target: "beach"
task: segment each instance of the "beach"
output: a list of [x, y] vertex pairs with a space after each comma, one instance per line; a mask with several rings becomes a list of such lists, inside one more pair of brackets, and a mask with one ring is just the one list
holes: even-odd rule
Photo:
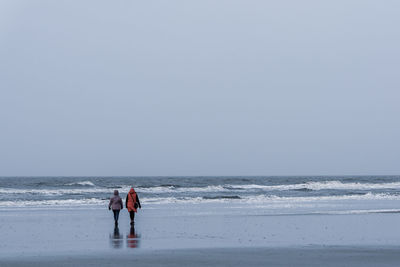
[[220, 266], [231, 266], [238, 263], [254, 266], [276, 265], [295, 266], [396, 266], [400, 258], [400, 231], [396, 230], [400, 222], [400, 213], [377, 213], [332, 215], [328, 214], [278, 215], [238, 215], [234, 208], [232, 212], [228, 205], [218, 207], [220, 212], [213, 211], [207, 213], [207, 205], [165, 205], [151, 206], [138, 211], [134, 231], [130, 228], [127, 210], [122, 210], [118, 232], [114, 227], [111, 213], [106, 209], [91, 208], [10, 210], [2, 211], [0, 218], [2, 241], [0, 247], [0, 266], [85, 266], [89, 265], [98, 266], [129, 266], [134, 261], [136, 266], [180, 266], [184, 265], [199, 266], [209, 265]]
[[[80, 178], [1, 179], [0, 198], [0, 266], [91, 266], [127, 266], [133, 263], [138, 266], [205, 266], [231, 266], [238, 263], [250, 266], [396, 266], [400, 259], [400, 208], [398, 177], [388, 177], [324, 178], [271, 178], [265, 177], [245, 178], [225, 178], [217, 177], [204, 179], [186, 178]], [[129, 184], [135, 184], [142, 204], [135, 218], [135, 226], [131, 227], [127, 209], [121, 211], [118, 228], [114, 227], [112, 212], [108, 210], [108, 199], [115, 188], [119, 188], [123, 201]]]
[[30, 258], [6, 260], [1, 261], [2, 266], [133, 266], [233, 266], [237, 265], [256, 266], [398, 266], [399, 258], [398, 249], [383, 248], [371, 248], [347, 247], [345, 248], [286, 248], [264, 249], [260, 248], [250, 249], [211, 249], [189, 250], [177, 250], [154, 251], [128, 255], [118, 255], [112, 254], [108, 255], [76, 256], [52, 256], [37, 258]]

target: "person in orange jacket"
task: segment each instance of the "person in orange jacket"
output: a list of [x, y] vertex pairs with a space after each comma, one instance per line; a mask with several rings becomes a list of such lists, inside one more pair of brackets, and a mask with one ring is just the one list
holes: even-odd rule
[[127, 195], [125, 205], [126, 203], [126, 208], [127, 208], [130, 215], [131, 223], [129, 224], [134, 225], [134, 221], [135, 213], [137, 212], [137, 208], [140, 208], [141, 210], [141, 205], [139, 199], [139, 198], [133, 187], [132, 187]]

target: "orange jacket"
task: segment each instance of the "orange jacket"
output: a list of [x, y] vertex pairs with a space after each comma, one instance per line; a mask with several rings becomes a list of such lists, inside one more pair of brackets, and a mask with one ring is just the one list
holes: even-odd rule
[[[137, 195], [136, 193], [134, 189], [135, 188], [131, 188], [127, 196], [126, 201], [126, 207], [130, 213], [132, 211], [137, 212], [137, 207], [140, 207], [140, 201], [139, 203]], [[136, 207], [135, 208], [135, 203], [137, 203]]]

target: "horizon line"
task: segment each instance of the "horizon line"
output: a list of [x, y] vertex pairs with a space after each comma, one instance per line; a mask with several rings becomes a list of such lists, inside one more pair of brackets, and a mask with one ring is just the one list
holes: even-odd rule
[[82, 177], [93, 178], [106, 178], [117, 177], [130, 178], [128, 177], [135, 178], [150, 178], [154, 177], [167, 178], [176, 177], [178, 178], [189, 177], [193, 178], [198, 177], [254, 177], [324, 177], [341, 176], [341, 177], [356, 176], [400, 176], [400, 174], [312, 174], [308, 175], [34, 175], [30, 176], [24, 175], [0, 175], [0, 178], [49, 178], [53, 177], [53, 178], [57, 177], [62, 178], [78, 178]]

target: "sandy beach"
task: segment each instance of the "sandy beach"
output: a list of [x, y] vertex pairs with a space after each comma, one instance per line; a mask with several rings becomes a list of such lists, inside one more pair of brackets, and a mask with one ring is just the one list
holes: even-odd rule
[[114, 228], [111, 213], [105, 208], [63, 208], [2, 210], [0, 217], [0, 230], [2, 234], [2, 241], [0, 247], [0, 266], [89, 266], [129, 266], [134, 261], [136, 266], [180, 266], [184, 265], [199, 266], [209, 265], [218, 266], [231, 266], [238, 263], [250, 266], [280, 265], [287, 266], [396, 266], [400, 258], [400, 234], [397, 230], [400, 220], [400, 213], [378, 213], [335, 215], [326, 214], [268, 215], [238, 215], [236, 209], [228, 205], [149, 205], [138, 214], [134, 231], [130, 228], [126, 211], [122, 212], [118, 229]]
[[125, 254], [120, 255], [112, 254], [61, 256], [56, 257], [54, 256], [5, 259], [0, 261], [1, 266], [111, 266], [219, 266], [233, 266], [237, 265], [254, 266], [397, 266], [400, 259], [399, 253], [399, 249], [393, 248], [340, 247], [314, 247], [312, 248], [255, 248], [251, 249], [247, 248], [216, 249], [164, 250], [147, 251], [139, 253]]

